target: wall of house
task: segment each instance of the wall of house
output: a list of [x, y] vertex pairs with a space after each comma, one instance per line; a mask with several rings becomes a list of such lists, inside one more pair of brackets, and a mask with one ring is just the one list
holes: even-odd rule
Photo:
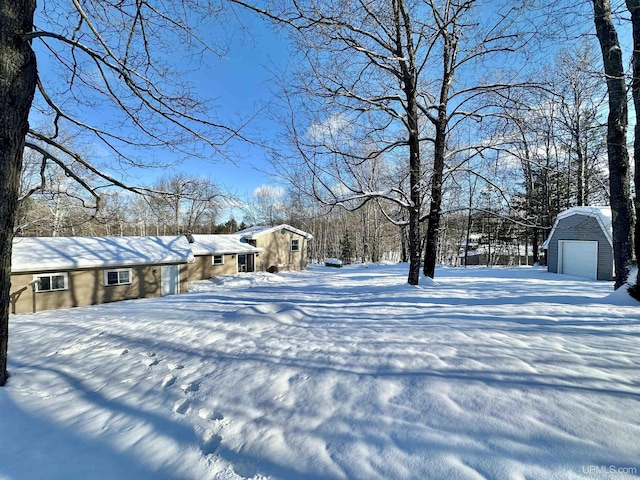
[[575, 214], [567, 217], [560, 220], [548, 244], [547, 254], [548, 272], [558, 273], [558, 240], [571, 240], [598, 241], [598, 267], [597, 280], [610, 280], [614, 277], [613, 260], [613, 250], [598, 221], [595, 217]]
[[[68, 290], [45, 292], [35, 292], [35, 299], [36, 311], [91, 305], [131, 299], [157, 297], [161, 295], [161, 265], [126, 267], [132, 269], [132, 284], [123, 285], [105, 286], [104, 277], [104, 269], [88, 270], [60, 270], [55, 273], [64, 272], [68, 273]], [[15, 313], [29, 313], [33, 311], [34, 294], [29, 284], [37, 274], [42, 274], [46, 272], [34, 272], [28, 273], [11, 275], [11, 289], [10, 312]], [[187, 264], [179, 265], [180, 283], [179, 289], [181, 293], [188, 292], [188, 281]]]
[[192, 280], [207, 280], [216, 275], [227, 275], [237, 273], [237, 259], [235, 255], [229, 254], [224, 254], [224, 265], [213, 265], [213, 255], [201, 255], [195, 256], [195, 262], [188, 265], [189, 279]]
[[[307, 241], [305, 237], [285, 229], [284, 233], [280, 230], [258, 237], [255, 241], [255, 246], [263, 250], [256, 259], [256, 270], [296, 270], [305, 269], [307, 264]], [[296, 252], [291, 251], [291, 239], [299, 239], [300, 250]]]

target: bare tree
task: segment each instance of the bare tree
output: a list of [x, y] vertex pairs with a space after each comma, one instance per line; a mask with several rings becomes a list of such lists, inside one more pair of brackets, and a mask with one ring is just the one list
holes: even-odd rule
[[209, 177], [199, 177], [184, 173], [174, 173], [176, 174], [165, 175], [156, 181], [150, 190], [152, 193], [147, 194], [147, 204], [155, 216], [155, 220], [162, 234], [183, 234], [200, 231], [203, 223], [211, 224], [221, 207], [223, 196], [216, 184]]
[[633, 210], [630, 192], [630, 165], [626, 142], [628, 120], [627, 91], [624, 72], [622, 53], [613, 19], [609, 0], [593, 0], [596, 34], [600, 44], [607, 84], [609, 113], [608, 118], [607, 146], [609, 165], [610, 199], [612, 214], [614, 260], [616, 273], [615, 289], [625, 284], [629, 271], [629, 265], [632, 258], [633, 240]]
[[[448, 0], [416, 2], [402, 0], [342, 2], [337, 0], [288, 2], [265, 8], [234, 0], [288, 27], [304, 66], [293, 75], [285, 73], [283, 108], [290, 114], [282, 117], [296, 157], [287, 163], [280, 154], [276, 160], [287, 177], [327, 204], [355, 210], [372, 201], [386, 207], [394, 204], [397, 215], [392, 216], [386, 208], [386, 218], [408, 229], [409, 270], [408, 283], [418, 284], [423, 240], [420, 223], [428, 218], [424, 274], [434, 276], [444, 180], [450, 159], [457, 153], [448, 143], [459, 124], [472, 119], [479, 122], [492, 112], [480, 99], [486, 92], [511, 88], [516, 83], [514, 71], [508, 77], [497, 73], [498, 66], [508, 70], [508, 62], [500, 62], [497, 57], [512, 54], [531, 37], [532, 28], [519, 2], [489, 2]], [[473, 144], [459, 147], [478, 152], [480, 139], [474, 138]], [[306, 168], [312, 176], [307, 182], [298, 171]], [[490, 63], [491, 74], [479, 75], [478, 71], [488, 72]]]
[[[79, 134], [86, 142], [99, 143], [121, 166], [147, 164], [131, 152], [138, 147], [169, 149], [178, 155], [222, 155], [227, 144], [238, 136], [238, 126], [220, 124], [207, 103], [200, 99], [184, 74], [200, 66], [204, 58], [219, 54], [206, 43], [204, 35], [217, 15], [207, 0], [155, 2], [147, 0], [132, 2], [105, 2], [97, 0], [80, 0], [39, 2], [38, 26], [34, 24], [36, 0], [0, 0], [0, 263], [0, 386], [6, 382], [11, 247], [14, 231], [22, 158], [25, 147], [39, 154], [43, 167], [54, 164], [92, 194], [95, 204], [99, 204], [99, 189], [111, 185], [127, 188], [126, 184], [61, 141], [59, 134], [61, 130]], [[170, 62], [168, 52], [181, 51], [180, 60], [185, 67], [180, 73]], [[39, 127], [29, 124], [29, 112], [38, 112]], [[86, 169], [100, 182], [92, 183], [82, 176]], [[211, 20], [206, 26], [196, 21], [205, 18]], [[36, 68], [36, 56], [46, 68]]]
[[561, 52], [556, 60], [555, 77], [551, 86], [561, 98], [559, 113], [562, 125], [558, 135], [569, 157], [567, 176], [567, 182], [570, 188], [570, 196], [574, 197], [576, 206], [592, 205], [591, 201], [600, 199], [607, 201], [608, 189], [603, 192], [601, 175], [599, 175], [605, 145], [604, 130], [601, 123], [600, 112], [607, 96], [603, 84], [600, 69], [596, 67], [597, 58], [590, 39], [585, 39], [574, 49], [566, 49]]
[[284, 221], [285, 213], [284, 198], [285, 192], [283, 188], [269, 185], [263, 185], [254, 189], [245, 203], [243, 210], [245, 215], [246, 221], [254, 225], [275, 225], [280, 222]]
[[[632, 68], [633, 72], [632, 87], [632, 93], [635, 110], [634, 145], [634, 157], [635, 217], [634, 244], [636, 263], [640, 255], [640, 0], [626, 0], [626, 4], [627, 8], [631, 14], [633, 43]], [[640, 301], [640, 270], [639, 268], [634, 287], [629, 291], [634, 297]]]

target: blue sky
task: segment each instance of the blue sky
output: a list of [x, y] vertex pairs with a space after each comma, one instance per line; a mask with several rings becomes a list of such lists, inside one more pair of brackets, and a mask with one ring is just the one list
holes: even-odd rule
[[[212, 45], [227, 41], [229, 47], [224, 58], [219, 59], [212, 55], [206, 57], [207, 61], [184, 79], [192, 83], [201, 96], [213, 100], [215, 114], [219, 123], [229, 125], [252, 116], [269, 102], [272, 92], [269, 68], [285, 65], [287, 61], [286, 44], [260, 18], [247, 12], [237, 11], [223, 28], [216, 24], [216, 18], [204, 19], [202, 26]], [[254, 189], [262, 185], [276, 183], [263, 171], [269, 171], [270, 167], [263, 149], [244, 142], [233, 143], [228, 155], [230, 160], [212, 155], [209, 161], [193, 157], [169, 168], [149, 169], [139, 169], [128, 167], [124, 170], [115, 168], [108, 173], [124, 180], [127, 184], [149, 185], [162, 175], [182, 171], [201, 176], [210, 176], [222, 189], [243, 199]], [[69, 97], [56, 69], [57, 61], [53, 59], [52, 54], [36, 41], [39, 70], [49, 93], [59, 90], [54, 100], [66, 111], [72, 112], [82, 121], [90, 124], [100, 122], [115, 110], [107, 103], [96, 102], [95, 106], [74, 107], [69, 101]], [[243, 133], [250, 138], [272, 139], [278, 127], [267, 117], [266, 112], [254, 118]], [[83, 147], [90, 153], [84, 154], [103, 169], [115, 164], [114, 154], [105, 147], [92, 141]], [[173, 163], [178, 156], [169, 152], [156, 150], [137, 153], [160, 162]], [[183, 53], [177, 45], [175, 53], [166, 55], [179, 71], [184, 67]], [[40, 15], [36, 21], [39, 27], [56, 32], [61, 28], [49, 25]], [[32, 109], [31, 124], [38, 125], [44, 117]], [[58, 15], [64, 7], [55, 3], [46, 6], [55, 9]], [[87, 72], [88, 79], [97, 73]], [[68, 53], [68, 46], [59, 47]], [[49, 44], [56, 44], [56, 40], [48, 40]]]
[[[240, 22], [235, 24], [232, 16], [225, 31], [215, 24], [215, 18], [202, 20], [211, 41], [229, 39], [229, 49], [224, 59], [212, 59], [194, 73], [190, 74], [188, 78], [204, 96], [215, 98], [217, 116], [221, 123], [230, 123], [233, 119], [249, 117], [270, 100], [273, 91], [271, 76], [267, 68], [284, 67], [287, 62], [287, 45], [257, 16], [238, 10], [236, 13]], [[230, 155], [234, 162], [220, 158], [212, 158], [210, 162], [195, 158], [185, 160], [181, 165], [152, 170], [140, 169], [128, 169], [127, 183], [150, 185], [158, 177], [174, 171], [183, 171], [193, 174], [210, 176], [225, 190], [243, 199], [248, 197], [251, 191], [262, 185], [275, 183], [274, 179], [264, 172], [271, 170], [265, 153], [261, 148], [244, 143], [236, 143]], [[259, 132], [260, 136], [268, 142], [276, 144], [278, 127], [265, 116], [257, 117], [247, 130], [247, 135], [254, 136]], [[109, 165], [109, 152], [99, 148], [93, 153], [100, 163]], [[176, 158], [167, 151], [157, 155], [157, 159], [171, 161]], [[40, 68], [46, 70], [48, 59], [45, 52], [39, 59]], [[174, 54], [177, 68], [180, 68], [182, 52], [177, 48]], [[88, 115], [89, 123], [93, 113], [102, 113], [96, 110]], [[238, 28], [241, 23], [245, 33]], [[58, 4], [50, 1], [49, 6]]]
[[[266, 105], [270, 100], [273, 93], [270, 68], [282, 66], [287, 62], [285, 43], [262, 22], [253, 16], [243, 16], [242, 22], [252, 35], [237, 33], [232, 41], [230, 49], [225, 58], [211, 69], [204, 68], [199, 80], [204, 85], [214, 85], [219, 92], [216, 96], [217, 112], [221, 119], [246, 118]], [[202, 173], [207, 172], [224, 187], [242, 194], [248, 193], [255, 188], [264, 184], [271, 184], [275, 181], [262, 171], [271, 171], [265, 151], [259, 147], [244, 143], [235, 144], [231, 157], [236, 163], [224, 160], [209, 163], [196, 159], [186, 162], [182, 167], [187, 171], [193, 168], [202, 168]], [[268, 114], [264, 112], [253, 119], [247, 128], [247, 133], [251, 138], [258, 134], [268, 139], [274, 139], [278, 127], [268, 118]]]
[[[232, 37], [229, 50], [224, 58], [211, 65], [203, 65], [201, 70], [190, 79], [200, 86], [204, 95], [215, 97], [215, 111], [224, 124], [239, 118], [248, 118], [265, 106], [270, 100], [272, 93], [270, 67], [286, 65], [286, 44], [270, 28], [254, 16], [242, 15], [242, 24], [251, 34], [236, 32]], [[174, 171], [184, 171], [201, 175], [209, 175], [223, 188], [242, 197], [249, 195], [252, 190], [264, 184], [274, 184], [274, 179], [263, 172], [271, 170], [264, 150], [257, 146], [242, 142], [234, 145], [233, 150], [229, 156], [233, 161], [216, 158], [206, 161], [198, 158], [188, 159], [181, 164], [174, 167]], [[277, 127], [268, 117], [267, 112], [258, 114], [247, 127], [246, 132], [252, 138], [259, 133], [261, 137], [272, 138], [276, 135]], [[143, 178], [150, 178], [164, 174], [165, 170], [140, 172]]]

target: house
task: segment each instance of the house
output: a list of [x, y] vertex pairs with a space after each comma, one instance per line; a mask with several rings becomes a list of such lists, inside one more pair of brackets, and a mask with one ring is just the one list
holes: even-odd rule
[[547, 263], [549, 272], [571, 275], [600, 280], [612, 280], [615, 274], [614, 269], [611, 212], [610, 207], [573, 207], [559, 214], [549, 235], [543, 246], [547, 251]]
[[284, 224], [276, 226], [261, 226], [253, 227], [237, 232], [247, 243], [262, 250], [257, 263], [257, 269], [272, 272], [283, 270], [298, 270], [305, 269], [307, 265], [307, 249], [308, 243], [313, 237], [312, 235], [288, 225]]
[[521, 245], [514, 245], [500, 244], [494, 245], [490, 248], [486, 245], [479, 245], [472, 249], [468, 250], [465, 263], [465, 254], [463, 248], [459, 254], [459, 265], [476, 266], [482, 265], [487, 266], [502, 266], [533, 265], [533, 252], [530, 246], [525, 254], [525, 247]]
[[[482, 235], [477, 233], [470, 233], [469, 238], [468, 247], [466, 239], [463, 239], [458, 242], [459, 251], [458, 256], [458, 265], [475, 266], [481, 265], [488, 266], [494, 266], [533, 265], [533, 252], [531, 247], [526, 247], [522, 245], [512, 243], [496, 242], [490, 245], [486, 242], [486, 238]], [[466, 251], [466, 261], [465, 258], [465, 249]]]
[[51, 237], [15, 238], [13, 244], [10, 301], [12, 313], [21, 313], [52, 309], [98, 304], [115, 301], [175, 294], [188, 291], [187, 263], [194, 259], [187, 239], [183, 236], [162, 236], [158, 237]]
[[194, 256], [194, 262], [188, 265], [189, 279], [194, 280], [208, 279], [216, 275], [231, 274], [242, 272], [253, 272], [256, 268], [256, 259], [262, 250], [250, 244], [240, 235], [233, 234], [229, 235], [218, 234], [210, 235], [191, 234], [187, 237]]

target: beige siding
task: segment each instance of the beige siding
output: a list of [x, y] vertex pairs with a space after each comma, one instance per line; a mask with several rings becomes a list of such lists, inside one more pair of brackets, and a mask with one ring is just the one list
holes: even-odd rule
[[[306, 269], [306, 258], [307, 242], [305, 237], [285, 229], [284, 233], [280, 230], [258, 237], [255, 242], [256, 246], [263, 249], [256, 260], [256, 270], [280, 270], [284, 269], [293, 270]], [[291, 239], [299, 239], [300, 250], [295, 252], [291, 251]]]
[[[33, 281], [34, 274], [41, 274], [45, 272], [37, 272], [22, 274], [12, 274], [11, 279], [11, 312], [16, 313], [28, 313], [33, 311], [34, 299], [36, 311], [98, 304], [130, 299], [156, 297], [161, 296], [161, 265], [127, 267], [132, 269], [132, 283], [127, 285], [105, 286], [104, 277], [105, 269], [60, 271], [55, 273], [64, 272], [68, 274], [68, 289], [63, 291], [43, 292], [38, 292], [34, 295], [29, 282]], [[180, 265], [180, 293], [188, 292], [188, 278], [187, 265]]]
[[213, 255], [207, 255], [195, 256], [195, 262], [189, 265], [189, 280], [207, 280], [216, 275], [227, 275], [237, 273], [237, 260], [236, 255], [228, 254], [224, 254], [224, 265], [213, 265]]
[[204, 255], [202, 256], [195, 256], [195, 262], [188, 265], [188, 276], [190, 281], [202, 280], [211, 278], [212, 274], [211, 267], [211, 255]]

